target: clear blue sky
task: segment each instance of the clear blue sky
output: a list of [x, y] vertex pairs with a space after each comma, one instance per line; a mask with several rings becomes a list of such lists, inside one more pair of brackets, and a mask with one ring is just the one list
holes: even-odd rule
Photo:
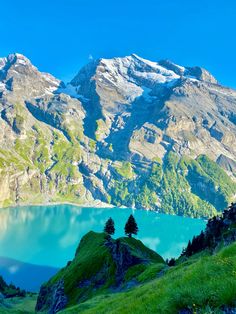
[[66, 81], [72, 78], [82, 65], [88, 63], [90, 54], [94, 58], [104, 57], [123, 56], [133, 53], [152, 60], [169, 59], [179, 64], [192, 66], [199, 65], [208, 69], [225, 85], [236, 87], [236, 0], [162, 0], [32, 0], [11, 0], [1, 2], [0, 32], [1, 36], [0, 56], [5, 56], [12, 52], [19, 52], [25, 54], [40, 70], [49, 72]]

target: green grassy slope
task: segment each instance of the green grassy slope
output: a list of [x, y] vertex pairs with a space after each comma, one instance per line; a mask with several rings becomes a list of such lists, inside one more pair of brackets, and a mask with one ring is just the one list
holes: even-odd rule
[[[139, 268], [138, 274], [141, 268], [143, 272], [151, 265], [156, 263], [164, 265], [164, 260], [155, 252], [146, 247], [142, 242], [133, 238], [122, 238], [115, 240], [111, 239], [108, 247], [105, 233], [88, 232], [82, 239], [79, 245], [74, 258], [67, 266], [62, 269], [47, 283], [43, 287], [41, 292], [43, 307], [40, 307], [41, 310], [47, 310], [52, 294], [51, 290], [61, 280], [63, 280], [65, 294], [68, 299], [67, 307], [84, 301], [97, 295], [103, 294], [115, 289], [121, 290], [128, 282], [131, 278], [128, 272], [132, 272], [134, 266]], [[113, 254], [117, 254], [117, 259]], [[118, 274], [118, 268], [121, 273]], [[121, 263], [121, 266], [116, 263]]]
[[31, 314], [35, 313], [35, 307], [36, 303], [37, 295], [32, 295], [34, 296], [29, 295], [24, 298], [14, 298], [6, 300], [3, 304], [1, 302], [0, 305], [0, 314], [9, 314], [7, 313], [14, 314]]
[[120, 293], [100, 296], [92, 299], [75, 307], [62, 311], [63, 314], [73, 314], [77, 313], [90, 314], [106, 314], [104, 313], [114, 314], [118, 313], [125, 314], [135, 313], [136, 314], [151, 313], [176, 314], [180, 309], [189, 308], [195, 311], [193, 313], [220, 313], [219, 308], [224, 305], [235, 305], [236, 297], [236, 242], [229, 246], [220, 250], [216, 255], [209, 255], [205, 252], [167, 270], [164, 275], [154, 279], [146, 283], [131, 289], [129, 291]]
[[175, 152], [169, 152], [164, 161], [154, 160], [150, 172], [148, 176], [138, 176], [136, 179], [124, 177], [114, 183], [114, 187], [110, 193], [112, 203], [118, 206], [123, 205], [129, 206], [133, 205], [137, 208], [157, 209], [163, 213], [183, 215], [193, 217], [211, 217], [217, 214], [217, 211], [222, 211], [230, 202], [234, 200], [234, 192], [236, 188], [236, 184], [217, 163], [213, 161], [204, 155], [200, 155], [197, 159], [192, 159], [188, 157], [179, 157]]
[[[64, 281], [65, 293], [69, 298], [69, 305], [77, 303], [78, 300], [82, 300], [93, 296], [93, 291], [94, 287], [92, 284], [88, 286], [86, 284], [83, 286], [83, 282], [95, 276], [97, 277], [94, 281], [99, 281], [100, 277], [103, 277], [106, 282], [104, 284], [100, 292], [101, 292], [114, 282], [114, 270], [115, 266], [110, 255], [107, 247], [103, 245], [105, 241], [105, 233], [100, 233], [90, 232], [82, 238], [73, 261], [69, 262], [67, 266], [62, 269], [47, 283], [47, 287], [53, 286], [56, 282], [62, 278]], [[109, 269], [103, 271], [103, 265], [110, 265]], [[80, 287], [78, 283], [82, 283]]]

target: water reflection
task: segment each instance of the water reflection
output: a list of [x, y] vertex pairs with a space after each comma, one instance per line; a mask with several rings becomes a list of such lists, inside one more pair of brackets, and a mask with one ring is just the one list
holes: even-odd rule
[[54, 206], [35, 206], [1, 209], [0, 212], [0, 256], [6, 256], [30, 263], [55, 266], [64, 266], [69, 259], [72, 259], [76, 248], [82, 236], [87, 232], [91, 230], [102, 232], [105, 221], [111, 216], [115, 220], [116, 230], [116, 236], [124, 236], [124, 225], [130, 213], [134, 214], [140, 230], [138, 238], [143, 241], [146, 245], [155, 250], [166, 258], [177, 256], [190, 238], [199, 233], [205, 226], [205, 221], [173, 216], [163, 215], [152, 212], [120, 208], [84, 208], [68, 205], [56, 205]]

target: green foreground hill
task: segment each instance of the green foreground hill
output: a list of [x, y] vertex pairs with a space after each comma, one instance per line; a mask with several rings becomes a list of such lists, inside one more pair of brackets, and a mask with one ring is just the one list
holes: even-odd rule
[[65, 307], [71, 306], [84, 301], [96, 295], [100, 295], [106, 293], [120, 291], [127, 288], [131, 285], [136, 285], [136, 282], [130, 282], [134, 275], [145, 271], [150, 267], [158, 265], [159, 269], [164, 267], [164, 260], [158, 254], [144, 246], [142, 242], [133, 238], [120, 238], [116, 240], [107, 237], [105, 233], [88, 232], [82, 239], [76, 252], [75, 257], [67, 266], [57, 273], [49, 282], [42, 286], [40, 291], [36, 309], [39, 311], [50, 311], [55, 312]]
[[147, 281], [128, 291], [115, 294], [107, 294], [93, 298], [81, 304], [63, 311], [62, 314], [74, 314], [78, 313], [89, 314], [116, 314], [120, 313], [125, 314], [136, 313], [134, 314], [152, 313], [175, 314], [185, 309], [189, 309], [189, 313], [199, 313], [203, 314], [212, 313], [225, 313], [221, 310], [225, 305], [235, 307], [236, 295], [236, 243], [222, 249], [216, 254], [211, 256], [209, 252], [204, 252], [174, 267], [166, 268], [164, 273], [158, 269], [150, 272], [146, 271], [147, 276], [140, 276]]
[[209, 220], [205, 231], [191, 241], [178, 259], [172, 263], [164, 261], [158, 254], [144, 246], [142, 242], [133, 238], [120, 238], [116, 240], [107, 237], [105, 233], [90, 232], [83, 237], [76, 252], [75, 257], [67, 266], [60, 271], [47, 283], [42, 286], [37, 302], [36, 310], [40, 312], [51, 313], [75, 314], [79, 313], [90, 314], [118, 314], [146, 313], [181, 314], [234, 313], [236, 305], [236, 206], [233, 204], [230, 208], [224, 211], [223, 215]]

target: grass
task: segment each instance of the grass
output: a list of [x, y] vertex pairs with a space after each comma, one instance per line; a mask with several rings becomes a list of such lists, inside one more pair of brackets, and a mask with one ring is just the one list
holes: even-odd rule
[[147, 266], [143, 264], [138, 264], [133, 266], [128, 269], [125, 275], [125, 282], [127, 282], [131, 280], [136, 279], [140, 273], [142, 273], [146, 270]]
[[47, 285], [52, 285], [57, 282], [60, 278], [64, 278], [65, 288], [65, 292], [68, 297], [69, 295], [69, 304], [76, 304], [80, 298], [84, 297], [85, 299], [93, 296], [93, 291], [94, 287], [92, 284], [88, 287], [79, 287], [79, 282], [83, 282], [83, 280], [88, 280], [93, 277], [97, 276], [101, 270], [104, 270], [101, 275], [105, 278], [106, 281], [104, 285], [100, 290], [98, 289], [97, 293], [101, 292], [109, 286], [114, 282], [115, 266], [107, 247], [104, 246], [105, 238], [105, 233], [100, 233], [90, 232], [82, 238], [79, 246], [76, 252], [76, 256], [72, 262], [68, 266], [64, 268], [55, 276], [51, 279]]
[[148, 265], [143, 264], [139, 264], [132, 267], [127, 270], [125, 277], [125, 281], [127, 282], [134, 279], [138, 282], [141, 283], [157, 278], [158, 274], [167, 266], [165, 264], [161, 262], [157, 262], [157, 263], [148, 264]]
[[[71, 262], [54, 276], [45, 286], [50, 287], [57, 283], [62, 278], [64, 282], [65, 292], [68, 298], [68, 306], [72, 306], [98, 295], [103, 295], [114, 289], [116, 281], [116, 265], [109, 248], [103, 243], [107, 242], [105, 233], [88, 232], [81, 240], [76, 252], [75, 257]], [[156, 253], [148, 248], [140, 241], [133, 238], [127, 238], [119, 238], [120, 244], [120, 252], [123, 252], [124, 246], [128, 248], [132, 256], [139, 258], [142, 262], [142, 264], [131, 268], [126, 274], [123, 283], [124, 284], [136, 275], [139, 275], [141, 271], [145, 271], [148, 265], [155, 263], [164, 263], [164, 260]], [[51, 295], [49, 294], [45, 297], [50, 299]], [[48, 302], [45, 299], [44, 304]], [[114, 242], [116, 240], [110, 240]], [[135, 268], [135, 274], [133, 271]]]
[[120, 165], [115, 167], [118, 174], [119, 174], [124, 178], [128, 180], [129, 180], [133, 179], [135, 174], [134, 173], [132, 166], [130, 162], [122, 162]]
[[106, 124], [103, 119], [100, 119], [96, 120], [96, 126], [97, 126], [96, 128], [95, 137], [97, 141], [101, 140], [101, 139], [104, 134], [107, 127], [106, 128]]
[[166, 268], [166, 265], [162, 263], [155, 263], [150, 265], [141, 273], [137, 276], [137, 278], [138, 282], [142, 283], [154, 279], [160, 274], [162, 270]]
[[37, 297], [37, 295], [31, 295], [33, 296], [28, 295], [27, 297], [23, 298], [17, 297], [5, 300], [4, 303], [5, 304], [0, 304], [0, 314], [7, 314], [9, 313], [14, 314], [31, 314], [35, 313], [35, 308]]
[[112, 314], [127, 314], [134, 313], [136, 314], [151, 313], [175, 314], [181, 309], [186, 308], [190, 308], [199, 313], [220, 313], [219, 308], [224, 305], [234, 305], [236, 300], [236, 243], [235, 243], [221, 250], [216, 254], [212, 256], [201, 256], [190, 264], [182, 263], [177, 266], [169, 268], [164, 275], [147, 283], [141, 285], [126, 292], [96, 297], [75, 307], [61, 312], [64, 314], [81, 313], [86, 314], [103, 314], [107, 313]]
[[164, 263], [164, 261], [162, 257], [152, 250], [146, 247], [141, 241], [134, 238], [125, 237], [121, 237], [123, 238], [120, 238], [121, 243], [127, 244], [131, 250], [132, 255], [134, 255], [142, 259], [144, 257], [150, 262]]

